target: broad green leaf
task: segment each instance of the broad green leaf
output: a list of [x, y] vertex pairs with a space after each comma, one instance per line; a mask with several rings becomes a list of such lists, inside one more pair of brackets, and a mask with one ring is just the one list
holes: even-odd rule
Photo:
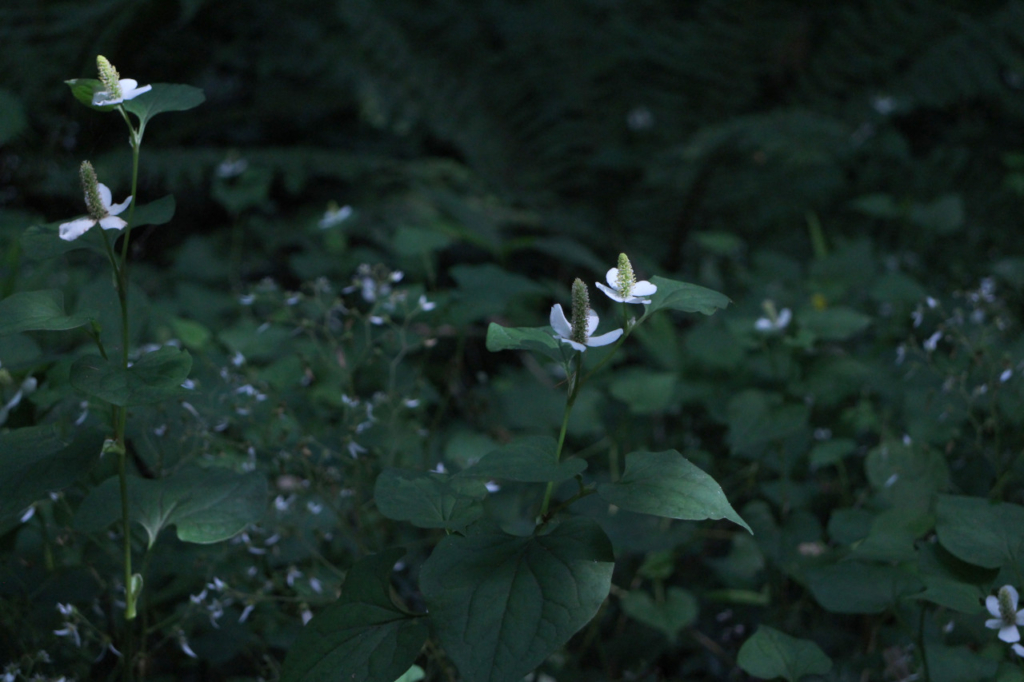
[[115, 106], [98, 106], [92, 104], [93, 95], [97, 92], [104, 90], [104, 86], [100, 80], [83, 78], [66, 80], [65, 82], [69, 87], [73, 96], [81, 103], [93, 110], [108, 113], [116, 110]]
[[814, 641], [793, 637], [767, 626], [761, 625], [755, 634], [742, 645], [738, 653], [737, 663], [745, 671], [752, 676], [768, 680], [780, 677], [796, 682], [805, 675], [824, 675], [832, 669], [832, 661]]
[[[995, 676], [1000, 667], [999, 662], [979, 652], [973, 651], [969, 646], [947, 646], [939, 642], [929, 642], [925, 648], [930, 674], [930, 682], [977, 682], [1000, 679]], [[1013, 680], [1017, 676], [1011, 676], [1005, 679]]]
[[[77, 217], [70, 216], [66, 219], [44, 224], [33, 225], [24, 232], [21, 238], [21, 245], [26, 255], [35, 260], [42, 260], [57, 257], [73, 250], [86, 249], [98, 254], [105, 259], [107, 256], [100, 228], [94, 226], [78, 239], [69, 242], [59, 238], [59, 225]], [[157, 200], [137, 206], [133, 215], [132, 227], [165, 224], [171, 220], [175, 211], [175, 201], [173, 195], [167, 195]], [[116, 241], [122, 231], [108, 232], [108, 236]], [[120, 217], [127, 218], [127, 212]]]
[[674, 372], [658, 372], [642, 369], [634, 369], [615, 373], [611, 381], [609, 391], [617, 399], [625, 403], [632, 414], [642, 415], [662, 411], [669, 407], [672, 402], [673, 394], [678, 378]]
[[915, 541], [934, 527], [934, 518], [928, 511], [927, 505], [912, 505], [888, 508], [875, 516], [868, 535], [855, 546], [848, 558], [867, 560], [896, 562], [915, 560], [917, 551]]
[[920, 590], [923, 584], [916, 576], [896, 566], [847, 561], [828, 566], [811, 569], [807, 572], [810, 590], [819, 604], [832, 613], [881, 613], [892, 607], [899, 599]]
[[118, 362], [113, 362], [96, 355], [85, 356], [76, 360], [71, 369], [70, 381], [73, 386], [87, 394], [101, 399], [111, 404], [124, 407], [155, 403], [182, 393], [181, 384], [187, 379], [192, 361], [189, 353], [170, 346], [164, 346], [158, 350], [144, 355], [128, 369], [124, 369]]
[[394, 548], [361, 559], [349, 569], [338, 600], [326, 608], [308, 623], [290, 649], [281, 674], [281, 682], [379, 682], [403, 679], [422, 679], [414, 676], [405, 678], [429, 634], [424, 617], [412, 615], [397, 607], [391, 599], [390, 577], [395, 563], [404, 555], [404, 549]]
[[205, 102], [205, 96], [202, 90], [192, 86], [180, 84], [164, 84], [158, 83], [153, 85], [151, 90], [123, 103], [124, 109], [138, 117], [143, 127], [154, 116], [160, 113], [189, 110]]
[[664, 602], [656, 602], [648, 593], [641, 591], [631, 591], [621, 598], [621, 603], [624, 611], [633, 619], [660, 631], [671, 641], [675, 641], [676, 637], [681, 630], [695, 622], [698, 615], [698, 604], [696, 598], [687, 590], [676, 587], [669, 587], [666, 593]]
[[52, 492], [64, 489], [85, 475], [99, 458], [104, 438], [99, 432], [87, 431], [62, 436], [52, 424], [11, 430], [0, 434], [0, 496], [0, 532], [30, 504]]
[[728, 404], [728, 421], [729, 429], [727, 440], [735, 453], [756, 456], [768, 443], [790, 437], [806, 427], [809, 416], [809, 409], [805, 404], [785, 403], [782, 396], [753, 389], [748, 389], [733, 397]]
[[481, 501], [487, 494], [486, 485], [478, 479], [436, 473], [387, 468], [379, 475], [375, 485], [374, 498], [380, 512], [389, 519], [407, 521], [420, 528], [441, 528], [460, 531], [481, 517], [483, 510]]
[[[151, 548], [162, 528], [173, 525], [177, 526], [177, 535], [182, 541], [200, 544], [210, 544], [229, 539], [251, 524], [260, 521], [266, 510], [267, 484], [265, 478], [257, 473], [238, 474], [226, 469], [189, 468], [165, 478], [150, 480], [134, 477], [128, 477], [129, 516], [145, 528]], [[120, 482], [116, 476], [105, 481], [90, 492], [76, 514], [75, 526], [84, 531], [100, 531], [121, 517]]]
[[64, 313], [63, 293], [55, 289], [38, 291], [16, 293], [0, 301], [0, 336], [9, 335], [29, 331], [60, 331], [76, 328], [87, 324], [92, 318], [87, 312], [68, 316]]
[[520, 538], [491, 529], [466, 537], [450, 535], [439, 543], [421, 571], [420, 585], [438, 636], [466, 682], [518, 682], [592, 619], [610, 590], [614, 560], [611, 544], [599, 526], [589, 519], [577, 517], [549, 526], [550, 533]]
[[913, 500], [915, 504], [926, 503], [939, 491], [947, 489], [949, 485], [949, 471], [944, 455], [926, 444], [914, 443], [908, 444], [893, 438], [888, 438], [869, 452], [865, 462], [865, 472], [871, 484], [883, 499], [894, 504], [906, 505]]
[[847, 307], [842, 306], [821, 310], [806, 310], [800, 315], [799, 320], [801, 327], [814, 333], [816, 337], [826, 340], [835, 341], [845, 340], [869, 326], [872, 321], [871, 317]]
[[699, 312], [709, 316], [717, 310], [726, 308], [731, 299], [720, 293], [700, 286], [668, 279], [658, 276], [653, 276], [650, 281], [659, 288], [651, 298], [651, 303], [646, 307], [648, 314], [664, 309], [678, 310], [684, 312]]
[[486, 342], [487, 349], [492, 352], [497, 352], [503, 350], [525, 350], [539, 352], [558, 362], [563, 362], [566, 356], [566, 350], [561, 343], [555, 339], [551, 331], [546, 328], [507, 328], [492, 322], [488, 327]]
[[925, 584], [925, 591], [914, 596], [915, 599], [925, 600], [967, 614], [976, 615], [984, 612], [984, 600], [988, 593], [988, 589], [996, 578], [998, 570], [980, 568], [956, 558], [938, 543], [922, 543], [918, 549], [918, 573]]
[[963, 561], [987, 568], [1000, 568], [1007, 565], [1018, 566], [1024, 557], [1024, 507], [1009, 503], [993, 503], [983, 498], [963, 496], [939, 495], [936, 505], [936, 530], [940, 543], [952, 554]]
[[729, 503], [719, 484], [710, 476], [687, 460], [676, 449], [662, 452], [636, 452], [627, 454], [625, 472], [619, 481], [598, 485], [598, 494], [607, 501], [625, 510], [684, 520], [727, 519], [752, 532], [750, 528]]
[[466, 475], [500, 479], [521, 482], [560, 482], [574, 477], [586, 469], [587, 464], [584, 460], [576, 458], [566, 458], [559, 462], [555, 457], [557, 442], [552, 438], [545, 436], [530, 436], [520, 438], [487, 454], [476, 464], [463, 472]]
[[839, 463], [845, 457], [855, 452], [857, 445], [855, 440], [844, 438], [835, 438], [816, 443], [811, 450], [809, 457], [809, 465], [814, 469]]

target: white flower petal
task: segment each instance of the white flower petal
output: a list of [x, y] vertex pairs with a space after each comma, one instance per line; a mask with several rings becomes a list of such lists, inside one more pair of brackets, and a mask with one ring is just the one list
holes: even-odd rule
[[1024, 626], [1024, 609], [1017, 611], [1015, 621], [1018, 626]]
[[112, 215], [118, 215], [124, 211], [128, 207], [131, 202], [133, 197], [129, 196], [124, 202], [117, 204], [112, 205], [108, 207], [108, 212]]
[[639, 297], [653, 295], [657, 290], [657, 286], [645, 280], [643, 280], [635, 283], [632, 289], [632, 295]]
[[108, 210], [111, 208], [112, 196], [111, 190], [103, 183], [98, 183], [98, 191], [103, 207]]
[[586, 350], [586, 346], [582, 345], [577, 342], [567, 338], [560, 338], [559, 340], [564, 343], [568, 344], [576, 350], [582, 352]]
[[[137, 82], [132, 79], [122, 79], [120, 82], [123, 94], [125, 100], [129, 100], [150, 91], [153, 87], [150, 85], [146, 85], [141, 87], [137, 87]], [[131, 86], [126, 86], [126, 83], [131, 83]]]
[[127, 225], [126, 221], [119, 217], [113, 216], [108, 216], [98, 221], [101, 227], [106, 230], [118, 230], [122, 229]]
[[556, 334], [560, 337], [565, 338], [571, 336], [571, 326], [569, 322], [566, 318], [561, 305], [556, 303], [551, 309], [550, 318], [550, 323]]
[[623, 329], [618, 329], [599, 336], [588, 338], [587, 345], [591, 347], [598, 347], [608, 345], [615, 342], [623, 335]]
[[792, 316], [791, 310], [787, 308], [783, 308], [779, 313], [776, 323], [777, 328], [782, 329], [786, 327], [790, 323]]
[[611, 299], [617, 302], [625, 302], [625, 299], [621, 297], [616, 289], [608, 287], [598, 282], [594, 284]]
[[[771, 331], [774, 327], [772, 321], [765, 317], [757, 319], [754, 326], [756, 330], [761, 331]], [[995, 599], [995, 596], [990, 598]]]
[[606, 280], [611, 288], [617, 292], [619, 290], [618, 281], [619, 269], [614, 267], [607, 271], [606, 276]]
[[[993, 617], [997, 618], [1001, 617], [998, 598], [993, 595], [986, 597], [985, 603], [988, 611]], [[995, 627], [990, 625], [985, 624], [989, 627]]]
[[1011, 610], [1016, 611], [1018, 606], [1019, 596], [1017, 591], [1012, 585], [1006, 585], [1001, 589], [1006, 591], [1009, 595], [1011, 600], [1012, 608]]
[[1003, 628], [1004, 624], [1001, 618], [993, 618], [985, 621], [985, 627], [992, 629], [998, 629]]
[[92, 99], [92, 104], [95, 106], [110, 106], [118, 104], [122, 102], [124, 98], [114, 98], [110, 93], [105, 90], [100, 90], [102, 91], [95, 92]]
[[123, 93], [127, 94], [127, 93], [136, 89], [138, 85], [137, 81], [133, 79], [119, 79], [119, 85], [121, 88]]
[[589, 310], [587, 314], [587, 336], [589, 337], [596, 329], [599, 323], [599, 318], [595, 311]]
[[1020, 641], [1020, 636], [1018, 628], [1014, 625], [1006, 625], [999, 630], [999, 639], [1008, 643], [1012, 643]]
[[97, 222], [90, 217], [84, 217], [59, 225], [59, 234], [60, 238], [66, 241], [73, 241], [81, 236]]
[[1024, 657], [1024, 647], [1019, 644], [1013, 644], [1011, 648], [1014, 653], [1019, 657]]

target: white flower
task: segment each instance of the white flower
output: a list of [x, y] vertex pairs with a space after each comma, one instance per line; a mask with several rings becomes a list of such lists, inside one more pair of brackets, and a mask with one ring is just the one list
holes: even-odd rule
[[759, 317], [755, 323], [755, 328], [757, 331], [766, 332], [780, 331], [786, 328], [791, 321], [792, 317], [791, 309], [784, 308], [773, 317]]
[[563, 342], [568, 344], [578, 351], [585, 351], [587, 347], [598, 347], [608, 345], [616, 341], [623, 333], [622, 328], [595, 337], [590, 335], [598, 328], [599, 316], [592, 310], [587, 313], [587, 326], [586, 341], [582, 344], [572, 339], [572, 326], [566, 317], [560, 304], [556, 304], [551, 308], [550, 323], [556, 334], [557, 338]]
[[1024, 658], [1024, 646], [1014, 643], [1011, 648], [1014, 653], [1019, 657]]
[[134, 98], [152, 89], [151, 84], [140, 87], [135, 79], [120, 79], [118, 73], [106, 58], [101, 55], [97, 57], [97, 63], [99, 74], [99, 78], [105, 88], [93, 94], [92, 102], [93, 106], [111, 106]]
[[118, 216], [128, 207], [132, 200], [130, 195], [124, 202], [117, 204], [112, 204], [112, 193], [106, 185], [97, 182], [92, 166], [87, 160], [83, 164], [80, 172], [85, 193], [85, 201], [89, 211], [89, 215], [59, 225], [59, 237], [66, 241], [72, 241], [78, 238], [96, 224], [107, 230], [120, 230], [126, 226], [127, 222]]
[[626, 303], [637, 303], [647, 305], [652, 301], [647, 298], [657, 292], [657, 286], [645, 280], [637, 281], [629, 261], [625, 254], [620, 254], [617, 267], [611, 268], [606, 274], [607, 286], [596, 282], [596, 286], [614, 301]]
[[989, 595], [986, 599], [986, 608], [993, 617], [985, 622], [986, 627], [999, 630], [999, 639], [1008, 643], [1013, 643], [1021, 641], [1018, 626], [1024, 625], [1024, 609], [1018, 611], [1018, 594], [1015, 588], [1010, 585], [1005, 585], [998, 590], [998, 596]]
[[339, 207], [336, 202], [329, 202], [328, 208], [319, 222], [320, 229], [327, 229], [348, 219], [353, 214], [353, 210], [351, 206], [347, 205]]

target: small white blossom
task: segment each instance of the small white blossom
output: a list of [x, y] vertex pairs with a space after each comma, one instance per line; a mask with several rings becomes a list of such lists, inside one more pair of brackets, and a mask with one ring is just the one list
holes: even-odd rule
[[418, 300], [418, 306], [424, 311], [429, 311], [433, 310], [436, 306], [435, 302], [428, 301], [425, 295], [421, 295]]
[[608, 345], [615, 342], [623, 333], [623, 329], [617, 329], [599, 336], [591, 336], [599, 324], [599, 316], [593, 311], [588, 311], [586, 326], [587, 333], [585, 343], [580, 343], [572, 339], [572, 326], [566, 317], [560, 304], [556, 304], [551, 308], [550, 323], [560, 341], [568, 344], [578, 351], [585, 351], [587, 347], [598, 347]]
[[943, 333], [941, 331], [937, 331], [924, 341], [923, 346], [925, 350], [931, 352], [936, 350], [938, 343], [943, 337]]
[[121, 230], [127, 225], [126, 221], [118, 216], [128, 207], [132, 200], [131, 196], [119, 204], [112, 204], [112, 192], [106, 185], [98, 182], [91, 164], [87, 160], [81, 164], [80, 173], [88, 215], [59, 225], [59, 237], [66, 241], [73, 241], [80, 237], [98, 223], [103, 230]]
[[323, 215], [319, 222], [320, 229], [326, 229], [345, 221], [353, 214], [353, 210], [351, 206], [347, 205], [339, 207], [337, 203], [332, 201]]
[[93, 106], [111, 106], [132, 99], [151, 90], [151, 84], [139, 87], [137, 81], [133, 79], [120, 79], [118, 73], [106, 58], [101, 55], [96, 58], [100, 79], [105, 88], [93, 94], [92, 102]]
[[985, 622], [986, 627], [999, 630], [999, 639], [1008, 643], [1013, 643], [1021, 641], [1018, 626], [1024, 625], [1024, 609], [1017, 610], [1019, 597], [1015, 588], [1010, 585], [1005, 585], [998, 590], [998, 596], [989, 595], [986, 599], [986, 608], [993, 617]]
[[767, 332], [771, 332], [784, 330], [790, 323], [792, 319], [792, 314], [790, 308], [784, 308], [776, 314], [774, 307], [770, 301], [766, 301], [764, 306], [767, 314], [768, 315], [757, 319], [754, 326], [756, 331]]
[[596, 286], [614, 301], [626, 303], [635, 303], [647, 305], [652, 302], [648, 297], [657, 292], [657, 286], [645, 280], [637, 281], [633, 272], [631, 264], [625, 254], [620, 254], [617, 267], [610, 268], [605, 275], [608, 286], [596, 282]]

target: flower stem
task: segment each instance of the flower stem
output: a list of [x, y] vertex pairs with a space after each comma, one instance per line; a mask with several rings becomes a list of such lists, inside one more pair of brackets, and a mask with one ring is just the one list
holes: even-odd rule
[[[570, 389], [564, 412], [555, 455], [555, 461], [559, 463], [564, 443], [569, 419], [582, 382], [579, 377], [582, 367], [582, 353], [576, 353], [576, 372], [570, 374]], [[551, 498], [553, 493], [554, 483], [549, 481], [546, 489], [540, 512], [542, 518], [547, 516]]]

